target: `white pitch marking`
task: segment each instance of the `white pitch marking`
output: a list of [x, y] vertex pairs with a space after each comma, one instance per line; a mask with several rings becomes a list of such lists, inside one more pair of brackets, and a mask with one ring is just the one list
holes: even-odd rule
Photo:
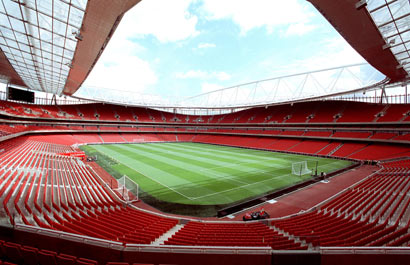
[[[159, 184], [167, 188], [184, 197], [190, 200], [193, 200], [193, 198], [185, 195], [171, 187], [160, 182], [159, 181], [152, 178], [142, 173], [133, 167], [128, 165], [126, 165], [134, 170], [138, 173], [145, 177], [146, 177]], [[105, 153], [105, 155], [109, 156], [112, 159], [116, 161], [121, 164], [124, 164], [111, 156]]]

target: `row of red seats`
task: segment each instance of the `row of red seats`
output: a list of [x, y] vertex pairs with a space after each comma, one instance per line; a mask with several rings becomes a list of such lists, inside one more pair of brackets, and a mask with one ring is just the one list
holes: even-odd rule
[[307, 249], [307, 245], [303, 246], [299, 243], [295, 243], [294, 241], [261, 223], [251, 223], [247, 224], [239, 223], [207, 223], [193, 222], [191, 221], [164, 243], [167, 245], [185, 245], [208, 246], [269, 246], [275, 249], [287, 249], [285, 250]]
[[[74, 255], [67, 254], [63, 252], [57, 252], [46, 249], [40, 249], [33, 246], [6, 241], [0, 239], [0, 258], [3, 260], [0, 260], [0, 264], [9, 265], [21, 264], [28, 265], [95, 265], [100, 264], [95, 260], [91, 259]], [[109, 261], [103, 264], [110, 265], [153, 265], [155, 264], [141, 263], [133, 263], [114, 261]], [[158, 264], [161, 265], [168, 265], [166, 264]]]
[[83, 214], [80, 218], [65, 218], [61, 223], [54, 222], [50, 225], [55, 228], [63, 231], [91, 236], [119, 242], [139, 244], [149, 244], [164, 233], [176, 225], [179, 222], [176, 220], [157, 216], [127, 207], [128, 208], [117, 208], [91, 212], [87, 212], [87, 215]]
[[157, 216], [130, 208], [122, 208], [122, 204], [115, 199], [98, 181], [95, 175], [81, 161], [58, 155], [67, 151], [73, 151], [71, 147], [41, 142], [28, 141], [1, 154], [0, 171], [0, 195], [4, 208], [12, 224], [16, 222], [85, 235], [116, 241], [131, 243], [149, 244], [177, 224], [176, 220]]
[[56, 265], [60, 264], [75, 265], [95, 265], [99, 263], [97, 261], [65, 254], [43, 249], [39, 249], [35, 247], [25, 245], [21, 245], [16, 243], [11, 242], [7, 242], [0, 240], [1, 257], [14, 263], [20, 264], [31, 265]]
[[[382, 246], [386, 245], [393, 246], [409, 245], [410, 241], [410, 214], [408, 210], [410, 203], [410, 175], [406, 173], [388, 172], [374, 175], [370, 177], [333, 199], [320, 206], [318, 210], [285, 219], [272, 221], [273, 226], [313, 245], [328, 246]], [[386, 168], [390, 168], [396, 164], [404, 166], [409, 164], [408, 160], [404, 161], [386, 163]]]
[[326, 101], [308, 102], [265, 107], [252, 108], [237, 112], [228, 114], [204, 116], [176, 114], [157, 110], [138, 107], [129, 107], [106, 104], [85, 104], [52, 106], [54, 105], [35, 105], [11, 102], [3, 100], [0, 104], [0, 110], [4, 113], [21, 116], [44, 118], [83, 120], [119, 121], [169, 123], [284, 123], [360, 122], [378, 122], [409, 121], [410, 119], [407, 114], [410, 110], [408, 104], [392, 104], [392, 105], [337, 101]]

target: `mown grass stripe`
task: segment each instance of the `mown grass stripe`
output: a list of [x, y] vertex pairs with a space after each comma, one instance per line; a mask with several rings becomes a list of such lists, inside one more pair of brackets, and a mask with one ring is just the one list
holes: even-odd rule
[[[224, 179], [211, 178], [214, 180], [210, 182], [210, 177], [197, 171], [200, 167], [194, 165], [190, 165], [182, 161], [175, 157], [171, 158], [161, 154], [160, 152], [156, 152], [153, 150], [142, 150], [146, 146], [141, 145], [139, 150], [133, 149], [132, 147], [123, 145], [119, 148], [121, 148], [126, 152], [135, 153], [133, 154], [148, 156], [161, 163], [161, 167], [165, 168], [170, 171], [171, 171], [173, 175], [177, 175], [181, 178], [187, 179], [192, 179], [192, 183], [188, 188], [188, 185], [178, 185], [178, 188], [174, 185], [169, 185], [190, 197], [194, 195], [198, 195], [197, 193], [203, 194], [207, 194], [223, 190], [227, 188], [233, 187], [237, 187], [241, 185], [241, 183], [229, 181], [225, 181]], [[196, 189], [196, 192], [191, 196], [192, 190], [191, 188], [192, 184], [200, 185], [201, 189]]]
[[149, 147], [155, 148], [158, 150], [165, 149], [170, 151], [169, 155], [185, 158], [187, 163], [193, 163], [203, 167], [200, 171], [209, 174], [215, 175], [219, 175], [222, 177], [231, 176], [231, 178], [236, 177], [241, 178], [241, 177], [250, 173], [262, 173], [271, 169], [282, 168], [285, 166], [289, 166], [288, 163], [275, 164], [271, 163], [270, 161], [264, 160], [248, 162], [243, 162], [240, 158], [235, 160], [229, 160], [229, 162], [223, 162], [224, 160], [205, 158], [201, 156], [199, 151], [184, 150], [180, 149], [170, 148], [169, 145], [159, 147], [158, 146], [153, 145]]
[[331, 171], [351, 163], [347, 161], [274, 152], [206, 144], [188, 143], [161, 143], [149, 144], [145, 143], [132, 145], [122, 144], [118, 145], [92, 146], [100, 152], [109, 154], [121, 163], [112, 167], [115, 169], [134, 176], [142, 189], [163, 200], [173, 202], [193, 204], [225, 204], [263, 193], [298, 182], [311, 176], [306, 175], [301, 178], [290, 174], [292, 162], [307, 160], [309, 168], [314, 168], [316, 161], [319, 161], [319, 171]]

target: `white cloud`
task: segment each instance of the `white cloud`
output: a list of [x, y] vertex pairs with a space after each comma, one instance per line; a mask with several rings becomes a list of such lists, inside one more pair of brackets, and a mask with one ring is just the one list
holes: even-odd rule
[[201, 43], [198, 45], [198, 49], [214, 48], [216, 47], [216, 44], [212, 43]]
[[317, 45], [321, 49], [309, 50], [309, 55], [301, 59], [297, 58], [290, 58], [285, 64], [279, 61], [279, 63], [271, 58], [266, 59], [259, 64], [266, 69], [276, 69], [270, 73], [270, 77], [276, 77], [293, 74], [313, 71], [359, 63], [364, 63], [365, 61], [343, 38], [339, 37], [329, 39], [318, 40]]
[[285, 33], [285, 36], [293, 36], [291, 35], [301, 36], [315, 29], [317, 27], [314, 25], [312, 25], [304, 23], [297, 23], [293, 24], [290, 24]]
[[156, 74], [151, 67], [150, 63], [139, 58], [138, 54], [146, 49], [140, 45], [125, 38], [112, 38], [98, 62], [84, 83], [84, 86], [91, 86], [107, 88], [118, 90], [139, 92], [143, 92], [151, 85], [156, 84], [158, 79]]
[[226, 0], [222, 1], [218, 0], [203, 0], [202, 11], [208, 19], [231, 19], [240, 26], [242, 33], [246, 34], [246, 32], [252, 29], [265, 26], [270, 33], [276, 28], [282, 26], [288, 26], [292, 24], [308, 24], [313, 14], [308, 9], [306, 1], [294, 0], [279, 1], [265, 0], [255, 0], [251, 1], [247, 0]]
[[229, 73], [223, 72], [215, 72], [217, 73], [213, 73], [216, 77], [218, 80], [223, 81], [227, 81], [231, 79], [231, 75], [227, 74]]
[[142, 37], [146, 35], [152, 35], [162, 42], [174, 42], [197, 36], [199, 33], [196, 28], [198, 18], [189, 12], [188, 9], [193, 0], [180, 0], [176, 1], [162, 0], [148, 0], [146, 1], [142, 1], [125, 14], [117, 31], [121, 31], [121, 33], [132, 37]]
[[221, 81], [225, 81], [230, 80], [231, 77], [232, 76], [225, 72], [210, 72], [198, 70], [190, 70], [186, 72], [181, 72], [175, 73], [175, 77], [179, 79], [185, 79], [196, 78], [205, 80], [208, 79], [216, 79]]
[[210, 83], [202, 83], [201, 88], [201, 93], [206, 93], [215, 91], [223, 88], [224, 87], [218, 84]]

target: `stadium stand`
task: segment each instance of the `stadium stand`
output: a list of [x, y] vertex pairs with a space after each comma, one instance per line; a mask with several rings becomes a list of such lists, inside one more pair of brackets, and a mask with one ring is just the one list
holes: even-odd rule
[[307, 249], [307, 247], [295, 242], [279, 233], [260, 223], [241, 224], [236, 223], [228, 224], [230, 223], [219, 224], [192, 222], [190, 222], [164, 243], [170, 245], [195, 245], [202, 246], [206, 245], [215, 246], [270, 246], [275, 249], [284, 249], [288, 250]]
[[[81, 106], [34, 106], [23, 104], [1, 102], [2, 114], [11, 118], [0, 126], [2, 137], [13, 137], [0, 143], [0, 192], [0, 201], [4, 211], [3, 220], [14, 225], [24, 225], [41, 229], [123, 244], [135, 244], [192, 247], [266, 247], [277, 250], [312, 250], [318, 247], [335, 246], [408, 246], [410, 242], [409, 228], [410, 216], [408, 212], [410, 187], [410, 162], [406, 159], [380, 163], [381, 170], [312, 210], [292, 216], [273, 220], [268, 223], [254, 222], [248, 223], [183, 220], [143, 210], [124, 204], [107, 185], [101, 185], [103, 179], [83, 161], [63, 155], [77, 150], [75, 145], [82, 144], [157, 142], [197, 142], [354, 159], [361, 161], [395, 159], [409, 155], [408, 147], [402, 144], [410, 140], [406, 131], [405, 115], [387, 114], [406, 110], [406, 106], [382, 105], [375, 104], [357, 118], [349, 108], [355, 110], [360, 109], [361, 104], [322, 102], [247, 109], [241, 112], [207, 117], [179, 115], [141, 108], [92, 104], [91, 110]], [[2, 241], [5, 261], [19, 263], [30, 257], [42, 264], [48, 262], [76, 262], [80, 264], [93, 264], [89, 256], [79, 256], [19, 243]], [[39, 120], [32, 123], [25, 120], [46, 117], [52, 121], [65, 120], [60, 124]], [[394, 128], [391, 123], [395, 116], [400, 127]], [[374, 123], [364, 129], [359, 121]], [[381, 111], [386, 115], [377, 117]], [[191, 124], [202, 124], [198, 128]], [[384, 128], [383, 117], [387, 120]], [[85, 122], [91, 120], [98, 123]]]
[[[319, 104], [310, 102], [297, 103], [292, 106], [288, 104], [268, 107], [252, 108], [238, 112], [222, 115], [215, 115], [204, 119], [199, 116], [186, 116], [137, 107], [128, 107], [116, 105], [104, 104], [68, 105], [52, 106], [40, 105], [33, 111], [33, 105], [21, 103], [15, 103], [7, 101], [0, 101], [0, 110], [3, 115], [7, 115], [31, 118], [51, 117], [57, 119], [84, 120], [96, 121], [97, 119], [101, 121], [143, 122], [166, 123], [192, 123], [196, 124], [204, 122], [220, 124], [231, 123], [239, 124], [240, 123], [247, 124], [266, 123], [270, 124], [281, 123], [289, 124], [294, 123], [329, 123], [372, 122], [377, 121], [377, 123], [406, 121], [407, 114], [410, 110], [406, 104], [393, 104], [389, 105], [354, 102], [344, 102], [326, 101]], [[381, 117], [377, 117], [379, 113], [383, 113]]]
[[407, 195], [410, 189], [409, 183], [410, 179], [407, 172], [397, 173], [397, 167], [402, 165], [408, 170], [408, 160], [383, 164], [384, 169], [348, 190], [336, 198], [320, 206], [318, 210], [281, 220], [273, 221], [273, 226], [313, 245], [326, 246], [379, 246], [386, 245], [397, 246], [410, 243], [407, 235], [410, 222], [408, 210], [410, 200]]

